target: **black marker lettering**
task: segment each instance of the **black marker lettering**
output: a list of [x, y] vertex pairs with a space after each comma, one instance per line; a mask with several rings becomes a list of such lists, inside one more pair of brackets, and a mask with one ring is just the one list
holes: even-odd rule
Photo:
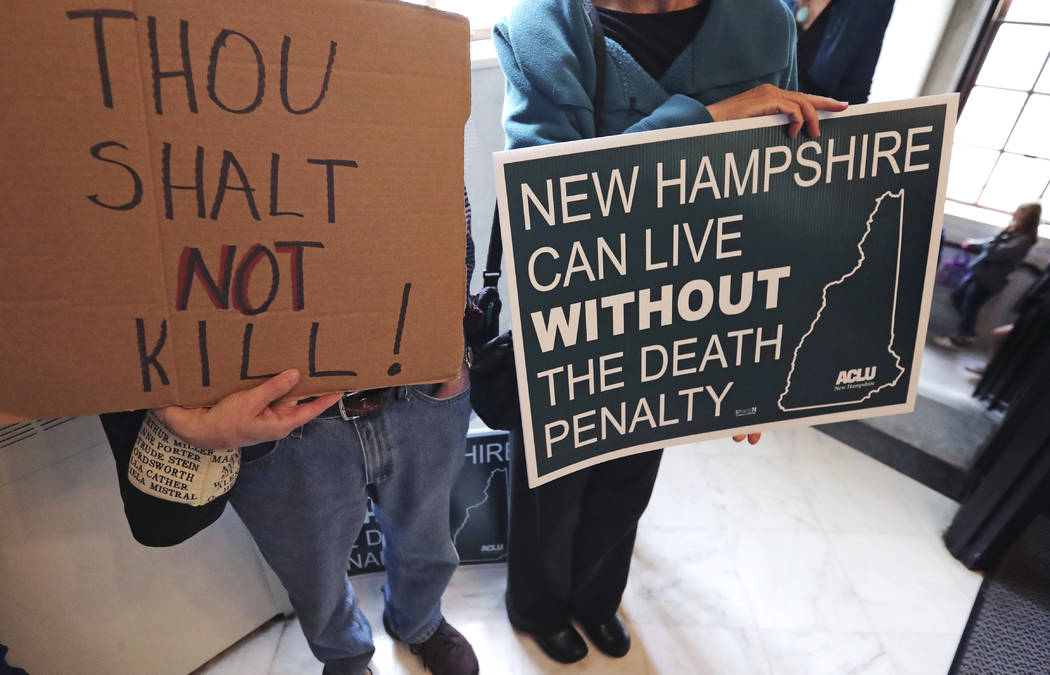
[[178, 311], [186, 310], [193, 280], [195, 278], [199, 279], [213, 304], [219, 309], [228, 309], [234, 256], [236, 251], [236, 246], [224, 245], [221, 251], [220, 269], [218, 283], [212, 276], [198, 248], [184, 247], [179, 264], [177, 280], [177, 294], [175, 306]]
[[[241, 313], [249, 316], [261, 314], [267, 310], [277, 295], [279, 283], [279, 269], [275, 256], [268, 248], [260, 244], [257, 244], [247, 251], [239, 264], [234, 280], [234, 305]], [[264, 256], [268, 260], [271, 270], [271, 280], [269, 292], [266, 300], [259, 307], [252, 307], [248, 295], [248, 289], [251, 277], [256, 266]]]
[[198, 331], [199, 349], [201, 364], [202, 387], [210, 387], [210, 368], [207, 343], [207, 328], [206, 321], [198, 321]]
[[122, 204], [116, 205], [108, 204], [100, 200], [97, 193], [86, 196], [91, 202], [108, 209], [122, 211], [134, 209], [141, 201], [143, 194], [143, 185], [139, 174], [130, 166], [120, 161], [103, 157], [101, 153], [104, 149], [115, 146], [127, 151], [127, 146], [115, 141], [105, 141], [96, 144], [90, 148], [90, 154], [95, 158], [101, 161], [117, 165], [125, 169], [131, 176], [133, 183], [133, 193], [130, 200]]
[[283, 107], [292, 114], [306, 114], [318, 108], [325, 98], [329, 84], [335, 58], [337, 45], [334, 41], [330, 42], [330, 47], [327, 65], [320, 93], [311, 105], [302, 109], [294, 109], [290, 103], [288, 93], [288, 62], [291, 39], [287, 34], [282, 41], [281, 62], [280, 91]]
[[309, 359], [308, 372], [310, 377], [356, 376], [357, 372], [350, 370], [333, 370], [319, 371], [316, 367], [316, 351], [317, 337], [319, 329], [319, 323], [313, 322], [311, 326], [311, 331], [309, 345]]
[[167, 331], [167, 320], [161, 320], [160, 335], [152, 351], [147, 353], [145, 326], [143, 318], [135, 318], [136, 323], [138, 351], [141, 368], [143, 391], [149, 393], [152, 389], [150, 373], [150, 366], [154, 367], [163, 385], [169, 385], [169, 381], [165, 371], [157, 358], [166, 343]]
[[254, 327], [253, 323], [248, 323], [245, 327], [243, 335], [242, 346], [242, 356], [240, 378], [241, 380], [266, 379], [273, 377], [276, 373], [257, 375], [248, 375], [249, 367], [251, 343], [252, 335]]
[[195, 174], [195, 183], [191, 186], [171, 184], [171, 143], [165, 142], [162, 146], [162, 185], [164, 194], [166, 219], [173, 220], [173, 209], [172, 190], [195, 190], [197, 200], [198, 218], [202, 219], [206, 218], [206, 211], [203, 178], [204, 150], [203, 146], [197, 146], [196, 151]]
[[[214, 40], [210, 54], [207, 76], [207, 89], [209, 97], [223, 110], [236, 114], [247, 114], [258, 108], [262, 104], [265, 88], [265, 68], [262, 54], [255, 42], [244, 34], [228, 29], [223, 29]], [[255, 97], [251, 103], [245, 107], [238, 109], [227, 106], [217, 95], [216, 86], [219, 53], [226, 45], [227, 39], [231, 36], [237, 36], [249, 45], [254, 54], [257, 66], [257, 87]]]
[[[401, 306], [393, 351], [394, 356], [399, 355], [407, 311], [408, 304], [411, 287], [411, 283], [405, 283], [404, 286]], [[395, 361], [388, 369], [388, 375], [393, 376], [401, 373], [402, 369], [402, 363]]]
[[[244, 192], [248, 206], [254, 220], [260, 220], [260, 218], [253, 195], [254, 191], [243, 169], [233, 153], [228, 150], [224, 150], [220, 169], [219, 182], [210, 217], [213, 220], [217, 220], [225, 193], [228, 189]], [[240, 181], [240, 187], [233, 187], [228, 184], [229, 175], [231, 166], [236, 172]]]
[[292, 301], [294, 311], [302, 311], [305, 307], [305, 303], [303, 263], [303, 252], [306, 247], [324, 249], [323, 243], [312, 241], [280, 241], [275, 243], [275, 251], [283, 253], [291, 253]]
[[152, 16], [147, 16], [147, 29], [152, 71], [153, 95], [156, 113], [162, 116], [163, 110], [161, 99], [161, 80], [165, 78], [181, 77], [185, 79], [189, 109], [193, 114], [198, 112], [195, 94], [188, 42], [188, 22], [180, 19], [180, 46], [182, 65], [182, 70], [164, 71], [160, 70], [156, 28], [156, 18]]
[[114, 108], [106, 51], [103, 23], [103, 18], [116, 18], [137, 20], [135, 13], [127, 10], [97, 9], [67, 11], [67, 17], [71, 20], [83, 18], [92, 18], [98, 63], [100, 75], [104, 107]]
[[302, 213], [291, 211], [283, 212], [279, 211], [278, 203], [279, 193], [279, 177], [280, 155], [277, 153], [272, 153], [271, 158], [270, 185], [270, 204], [269, 215], [274, 217], [278, 216], [289, 215], [299, 217], [303, 217]]
[[306, 159], [309, 164], [325, 165], [326, 169], [328, 210], [328, 223], [335, 223], [335, 201], [334, 178], [334, 166], [343, 166], [356, 168], [358, 164], [352, 160], [328, 159]]

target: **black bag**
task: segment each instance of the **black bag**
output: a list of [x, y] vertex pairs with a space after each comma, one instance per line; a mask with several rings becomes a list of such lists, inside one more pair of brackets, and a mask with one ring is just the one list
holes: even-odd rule
[[224, 495], [202, 506], [195, 506], [163, 500], [144, 493], [132, 485], [128, 477], [128, 472], [131, 456], [141, 427], [146, 417], [147, 409], [129, 412], [102, 414], [100, 419], [110, 445], [117, 469], [118, 482], [127, 521], [133, 537], [142, 545], [153, 547], [165, 547], [179, 544], [215, 522], [224, 511], [228, 498]]
[[499, 315], [502, 305], [496, 286], [501, 275], [500, 266], [502, 248], [498, 209], [494, 211], [486, 264], [483, 274], [483, 286], [480, 292], [470, 297], [469, 308], [464, 320], [464, 326], [467, 343], [473, 355], [469, 373], [471, 389], [470, 396], [472, 407], [485, 424], [491, 428], [508, 430], [521, 425], [511, 330], [499, 335]]
[[6, 655], [8, 651], [8, 647], [6, 645], [0, 644], [0, 675], [30, 675], [23, 669], [12, 666], [6, 662]]
[[[502, 241], [497, 207], [494, 212], [482, 289], [479, 293], [470, 297], [469, 307], [464, 319], [465, 336], [474, 358], [470, 366], [471, 403], [476, 413], [489, 428], [508, 430], [521, 427], [520, 410], [511, 330], [498, 335], [500, 303], [497, 284], [501, 274]], [[595, 131], [598, 135], [599, 111], [604, 91], [605, 50], [603, 29], [592, 0], [583, 0], [582, 3], [590, 18], [592, 27], [592, 46], [597, 66], [594, 106]]]

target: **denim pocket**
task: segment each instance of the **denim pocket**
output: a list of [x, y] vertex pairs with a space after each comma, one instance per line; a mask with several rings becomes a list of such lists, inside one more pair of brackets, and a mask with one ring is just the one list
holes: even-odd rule
[[411, 387], [411, 396], [420, 398], [423, 401], [433, 405], [448, 405], [469, 397], [470, 389], [469, 383], [463, 390], [451, 396], [442, 398], [435, 397], [429, 393], [434, 385], [415, 385]]
[[284, 443], [285, 439], [280, 439], [276, 441], [269, 441], [241, 448], [241, 468], [255, 465], [272, 458], [276, 452]]

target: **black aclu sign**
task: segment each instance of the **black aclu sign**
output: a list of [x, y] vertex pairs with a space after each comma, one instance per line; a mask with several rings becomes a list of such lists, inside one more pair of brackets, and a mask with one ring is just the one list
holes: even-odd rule
[[496, 157], [502, 231], [506, 251], [529, 483], [534, 486], [603, 460], [705, 437], [911, 411], [930, 302], [956, 104], [954, 95], [894, 103], [859, 106], [822, 120], [819, 138], [788, 138], [783, 118], [772, 117], [555, 144], [500, 153]]
[[[506, 548], [508, 505], [508, 433], [504, 431], [478, 430], [471, 429], [466, 440], [465, 464], [453, 488], [450, 503], [450, 530], [461, 564], [499, 562], [506, 559]], [[351, 575], [384, 570], [383, 537], [369, 500], [366, 520], [351, 553], [348, 570]]]

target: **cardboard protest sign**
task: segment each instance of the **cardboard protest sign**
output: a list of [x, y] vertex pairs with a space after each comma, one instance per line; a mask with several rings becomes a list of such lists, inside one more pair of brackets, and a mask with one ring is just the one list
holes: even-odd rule
[[615, 136], [504, 152], [495, 157], [529, 479], [533, 487], [598, 462], [669, 445], [711, 437], [912, 411], [931, 298], [957, 99], [954, 95], [855, 107], [821, 121], [821, 137], [788, 139], [783, 116]]
[[0, 157], [4, 265], [0, 269], [0, 413], [47, 417], [166, 405], [206, 405], [290, 366], [304, 374], [296, 395], [450, 379], [462, 358], [462, 307], [465, 290], [462, 133], [469, 110], [468, 20], [418, 6], [375, 0], [320, 0], [293, 2], [115, 0], [101, 7], [64, 0], [9, 2], [0, 21], [6, 39], [0, 73], [4, 150]]

